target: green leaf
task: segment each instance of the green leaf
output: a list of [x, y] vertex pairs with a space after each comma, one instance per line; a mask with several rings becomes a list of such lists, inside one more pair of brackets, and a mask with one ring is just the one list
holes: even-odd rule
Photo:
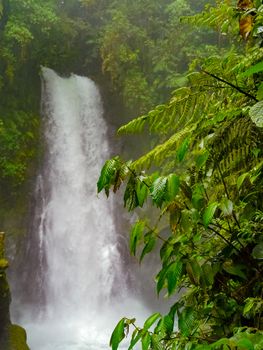
[[178, 150], [177, 151], [177, 157], [180, 163], [183, 160], [189, 147], [190, 139], [190, 137], [186, 137], [188, 138], [185, 138], [183, 142], [181, 144]]
[[180, 185], [180, 179], [177, 175], [173, 174], [170, 174], [167, 179], [167, 195], [170, 201], [174, 200], [179, 191]]
[[155, 313], [149, 317], [145, 322], [143, 328], [144, 330], [148, 330], [157, 320], [161, 318], [161, 314], [159, 313]]
[[143, 183], [139, 181], [138, 180], [136, 187], [136, 192], [138, 200], [139, 206], [142, 207], [147, 197], [148, 193], [148, 187]]
[[105, 189], [106, 195], [109, 196], [109, 190], [110, 186], [113, 182], [117, 169], [118, 165], [120, 164], [119, 159], [119, 157], [116, 157], [112, 159], [106, 161], [101, 171], [101, 173], [99, 179], [97, 183], [97, 189], [99, 194], [103, 189]]
[[256, 96], [258, 100], [262, 100], [263, 98], [263, 82], [259, 85], [257, 93], [257, 96]]
[[208, 207], [205, 210], [203, 216], [203, 223], [206, 229], [212, 220], [214, 216], [216, 210], [219, 204], [217, 203], [219, 202], [212, 202], [214, 203], [210, 203]]
[[243, 77], [247, 77], [252, 75], [263, 71], [263, 61], [260, 62], [252, 66], [240, 75]]
[[261, 260], [263, 259], [263, 242], [261, 242], [255, 246], [252, 252], [252, 254], [253, 258]]
[[248, 298], [247, 300], [246, 298], [246, 303], [243, 310], [243, 315], [246, 316], [251, 310], [254, 307], [255, 303], [255, 298]]
[[124, 333], [125, 325], [125, 318], [122, 318], [118, 323], [113, 332], [110, 339], [110, 345], [112, 349], [113, 350], [117, 350], [120, 343], [124, 338], [125, 336], [125, 331]]
[[168, 267], [166, 266], [167, 267], [163, 267], [158, 274], [156, 278], [157, 280], [157, 294], [159, 295], [161, 290], [162, 290], [165, 284], [166, 280], [166, 272]]
[[192, 307], [186, 307], [179, 316], [178, 321], [179, 328], [183, 336], [187, 336], [186, 337], [193, 334], [195, 330], [195, 328], [197, 321], [197, 315], [195, 311]]
[[136, 328], [133, 333], [132, 336], [128, 350], [132, 350], [133, 348], [140, 339], [141, 339], [142, 335], [142, 330], [139, 330]]
[[157, 207], [161, 207], [163, 202], [167, 199], [167, 177], [162, 176], [158, 178], [153, 182], [153, 183], [150, 190], [153, 201], [157, 206]]
[[246, 279], [247, 277], [243, 271], [246, 267], [243, 265], [237, 264], [233, 264], [233, 262], [231, 261], [225, 261], [223, 265], [223, 269], [228, 273], [235, 276], [241, 277], [242, 279]]
[[168, 294], [171, 295], [174, 291], [181, 277], [183, 270], [183, 264], [181, 260], [178, 261], [174, 262], [173, 262], [170, 264], [166, 272]]
[[145, 245], [140, 257], [140, 262], [142, 261], [146, 254], [150, 253], [154, 248], [156, 243], [156, 238], [152, 236], [148, 239], [148, 240], [146, 244]]
[[220, 203], [220, 208], [222, 211], [225, 217], [226, 216], [231, 216], [233, 211], [233, 202], [227, 198], [223, 198]]
[[143, 336], [141, 340], [142, 346], [142, 350], [148, 350], [149, 347], [151, 343], [151, 334], [150, 336], [149, 332], [146, 332]]
[[142, 239], [145, 226], [145, 222], [141, 220], [138, 220], [132, 228], [130, 235], [130, 250], [131, 254], [136, 255], [136, 251], [138, 242]]
[[135, 176], [132, 173], [128, 181], [124, 194], [124, 207], [127, 207], [129, 212], [135, 208], [139, 205], [139, 201], [137, 195], [136, 188], [137, 184], [137, 180]]
[[202, 276], [202, 270], [197, 260], [196, 259], [192, 259], [188, 261], [187, 260], [186, 269], [187, 273], [191, 282], [195, 285], [199, 285], [201, 274]]
[[238, 177], [237, 182], [237, 188], [240, 189], [244, 181], [249, 175], [249, 173], [247, 172], [243, 174]]
[[195, 209], [201, 209], [203, 207], [204, 203], [205, 196], [204, 198], [205, 193], [204, 190], [203, 185], [197, 184], [194, 188], [192, 194], [192, 203]]
[[209, 152], [206, 150], [204, 150], [202, 154], [198, 155], [196, 159], [196, 164], [198, 168], [201, 168], [206, 162], [209, 157]]
[[259, 102], [255, 104], [255, 105], [251, 107], [249, 111], [249, 115], [251, 119], [258, 127], [262, 128], [263, 126], [263, 101], [259, 101]]
[[243, 338], [239, 340], [238, 340], [237, 344], [236, 344], [239, 350], [254, 350], [254, 346], [252, 342], [248, 339], [247, 338]]
[[173, 332], [174, 326], [174, 318], [172, 318], [169, 314], [167, 315], [166, 315], [162, 318], [159, 326], [158, 327], [158, 331], [160, 328], [160, 331], [164, 333], [169, 335]]

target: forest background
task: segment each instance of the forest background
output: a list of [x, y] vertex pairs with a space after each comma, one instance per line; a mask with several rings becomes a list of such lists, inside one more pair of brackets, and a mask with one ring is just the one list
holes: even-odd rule
[[[192, 349], [262, 349], [262, 250], [262, 99], [263, 95], [262, 74], [262, 1], [207, 1], [167, 0], [123, 1], [84, 0], [74, 1], [0, 0], [0, 221], [9, 238], [22, 242], [26, 231], [33, 183], [43, 152], [41, 137], [40, 100], [40, 66], [47, 66], [65, 75], [71, 72], [89, 76], [98, 82], [111, 104], [115, 106], [112, 112], [122, 116], [122, 121], [118, 117], [117, 124], [128, 121], [131, 116], [144, 115], [119, 129], [124, 133], [140, 132], [146, 127], [151, 134], [152, 150], [133, 162], [124, 162], [117, 156], [105, 164], [98, 185], [98, 191], [105, 189], [108, 196], [110, 187], [115, 191], [127, 180], [123, 204], [130, 210], [143, 206], [148, 196], [160, 211], [153, 225], [147, 217], [141, 218], [132, 229], [130, 244], [132, 254], [137, 255], [139, 242], [143, 245], [140, 255], [141, 260], [154, 248], [156, 240], [164, 241], [161, 253], [162, 268], [156, 278], [158, 294], [165, 288], [171, 297], [179, 290], [187, 291], [173, 306], [167, 316], [155, 314], [146, 321], [143, 328], [138, 328], [133, 320], [122, 319], [113, 333], [111, 344], [115, 350], [129, 327], [135, 326], [131, 346], [141, 340], [143, 349], [153, 348]], [[179, 331], [174, 332], [174, 319], [178, 319]], [[158, 321], [154, 331], [148, 329]]]

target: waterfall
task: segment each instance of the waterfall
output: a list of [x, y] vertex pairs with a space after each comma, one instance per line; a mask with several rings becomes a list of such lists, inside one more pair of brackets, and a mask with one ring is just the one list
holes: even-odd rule
[[46, 301], [40, 308], [38, 317], [24, 317], [24, 325], [28, 333], [31, 350], [79, 350], [106, 349], [110, 334], [117, 321], [124, 316], [131, 316], [144, 313], [143, 308], [132, 296], [131, 288], [127, 283], [128, 278], [120, 251], [120, 242], [115, 228], [112, 202], [102, 196], [98, 197], [96, 191], [96, 183], [103, 163], [110, 155], [106, 124], [103, 118], [103, 110], [99, 92], [95, 84], [88, 78], [73, 75], [69, 78], [62, 78], [49, 68], [43, 68], [43, 95], [42, 99], [43, 111], [44, 136], [46, 145], [46, 160], [42, 172], [38, 178], [38, 215], [36, 233], [38, 237], [38, 244], [40, 267], [37, 275]]

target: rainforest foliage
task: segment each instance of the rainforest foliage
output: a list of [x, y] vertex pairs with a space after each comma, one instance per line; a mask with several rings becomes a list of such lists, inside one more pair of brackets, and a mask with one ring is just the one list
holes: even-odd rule
[[222, 40], [212, 30], [192, 29], [188, 23], [180, 23], [180, 18], [200, 11], [208, 1], [180, 0], [136, 0], [132, 1], [120, 0], [105, 1], [101, 0], [46, 0], [0, 0], [0, 172], [1, 196], [21, 192], [21, 186], [35, 172], [37, 158], [41, 155], [39, 139], [40, 73], [41, 65], [50, 67], [63, 74], [75, 73], [89, 76], [99, 81], [108, 81], [107, 85], [118, 98], [118, 103], [125, 108], [123, 115], [139, 114], [168, 98], [172, 90], [183, 85], [186, 78], [184, 74], [187, 70], [189, 62], [198, 54], [206, 55], [209, 50], [208, 46]]
[[135, 319], [122, 318], [113, 331], [110, 343], [112, 350], [116, 350], [123, 339], [130, 333], [130, 350], [140, 341], [143, 350], [153, 349], [194, 350], [224, 349], [234, 350], [263, 349], [263, 198], [262, 188], [263, 182], [263, 51], [262, 44], [263, 6], [261, 1], [236, 1], [219, 1], [213, 6], [207, 6], [202, 13], [182, 19], [183, 23], [191, 23], [194, 31], [201, 26], [214, 29], [229, 37], [230, 46], [221, 48], [215, 47], [210, 55], [195, 59], [185, 77], [184, 85], [174, 90], [168, 103], [158, 105], [149, 112], [121, 127], [118, 134], [137, 133], [151, 133], [154, 145], [149, 152], [132, 161], [124, 161], [118, 156], [106, 161], [97, 184], [98, 192], [105, 190], [107, 196], [123, 187], [124, 195], [124, 205], [128, 211], [136, 211], [139, 217], [130, 229], [130, 251], [141, 263], [145, 255], [159, 249], [161, 268], [156, 277], [156, 289], [158, 294], [171, 299], [173, 303], [167, 316], [156, 313], [150, 316], [143, 325], [138, 325]]

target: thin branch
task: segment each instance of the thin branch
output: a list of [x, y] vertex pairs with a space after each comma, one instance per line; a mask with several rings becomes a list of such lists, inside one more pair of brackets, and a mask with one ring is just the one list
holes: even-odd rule
[[235, 85], [215, 75], [214, 74], [204, 70], [201, 70], [201, 71], [210, 76], [218, 80], [219, 81], [224, 83], [235, 89], [241, 93], [257, 102], [258, 102], [258, 99], [254, 96], [248, 93], [238, 86]]

